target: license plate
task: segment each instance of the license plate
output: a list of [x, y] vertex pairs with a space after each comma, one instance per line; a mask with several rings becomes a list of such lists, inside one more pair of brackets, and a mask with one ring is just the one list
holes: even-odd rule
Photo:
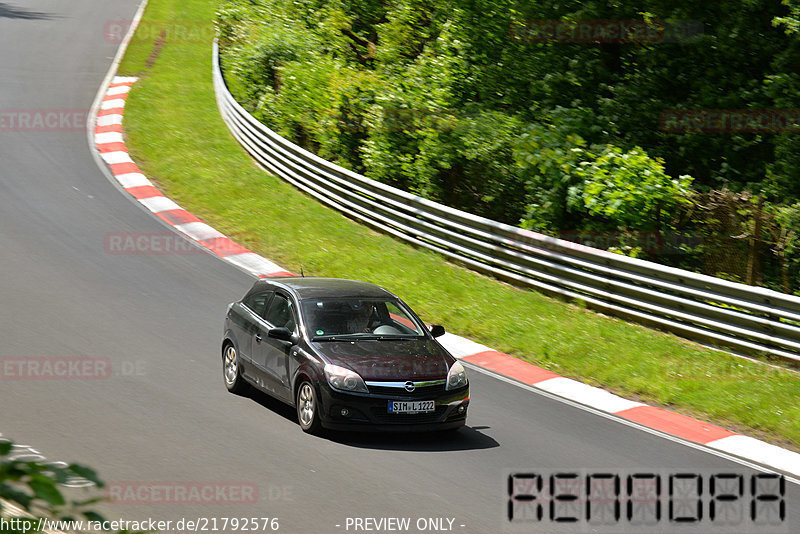
[[388, 406], [388, 412], [391, 413], [405, 414], [430, 413], [435, 411], [435, 401], [429, 400], [431, 401], [389, 401]]

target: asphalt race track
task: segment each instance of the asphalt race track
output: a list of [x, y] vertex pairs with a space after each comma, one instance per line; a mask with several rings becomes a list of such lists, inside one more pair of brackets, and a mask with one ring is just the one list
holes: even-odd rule
[[[226, 303], [239, 298], [252, 282], [250, 276], [206, 253], [118, 255], [105, 252], [108, 232], [167, 233], [171, 231], [112, 185], [97, 166], [88, 145], [84, 118], [118, 47], [103, 31], [109, 22], [132, 19], [137, 0], [38, 0], [0, 3], [0, 110], [5, 118], [0, 135], [0, 359], [50, 358], [66, 361], [89, 357], [111, 371], [93, 379], [16, 379], [4, 375], [0, 381], [0, 434], [33, 448], [50, 461], [75, 461], [94, 467], [115, 488], [153, 485], [255, 488], [252, 500], [223, 491], [204, 504], [174, 502], [138, 493], [136, 501], [98, 507], [109, 519], [158, 520], [237, 517], [279, 517], [281, 532], [353, 532], [346, 518], [395, 517], [453, 519], [454, 532], [491, 533], [504, 530], [505, 476], [507, 469], [627, 469], [720, 472], [746, 469], [736, 462], [552, 399], [471, 369], [472, 397], [468, 427], [454, 436], [333, 436], [324, 439], [303, 434], [290, 410], [261, 396], [249, 398], [228, 394], [222, 382], [219, 346]], [[40, 131], [17, 124], [21, 113], [42, 114], [51, 110], [81, 112], [83, 121], [65, 119]], [[800, 486], [789, 482], [786, 489], [787, 532], [800, 532]], [[523, 532], [551, 532], [549, 525], [532, 526]]]

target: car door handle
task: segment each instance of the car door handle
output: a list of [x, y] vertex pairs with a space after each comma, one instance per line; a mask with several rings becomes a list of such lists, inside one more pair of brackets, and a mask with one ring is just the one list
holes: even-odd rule
[[258, 334], [256, 334], [255, 339], [257, 343], [260, 343], [262, 340], [262, 336]]

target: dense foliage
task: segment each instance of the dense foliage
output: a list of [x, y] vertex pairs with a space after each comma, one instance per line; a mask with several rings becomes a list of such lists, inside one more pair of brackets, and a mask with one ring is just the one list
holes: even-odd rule
[[[624, 253], [787, 291], [799, 289], [800, 257], [797, 240], [800, 198], [800, 120], [800, 42], [797, 5], [787, 0], [726, 0], [712, 3], [647, 1], [641, 2], [474, 0], [223, 0], [217, 18], [226, 74], [235, 96], [270, 127], [318, 154], [370, 177], [471, 212], [554, 235], [571, 236]], [[642, 232], [658, 235], [659, 247], [642, 246]]]

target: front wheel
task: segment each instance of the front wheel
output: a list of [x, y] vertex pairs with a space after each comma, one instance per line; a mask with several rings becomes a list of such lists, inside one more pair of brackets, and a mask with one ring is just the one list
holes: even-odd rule
[[318, 411], [319, 407], [315, 390], [310, 382], [303, 381], [297, 391], [296, 403], [298, 420], [303, 431], [311, 434], [315, 434], [319, 432], [321, 427]]
[[231, 392], [237, 394], [242, 394], [248, 391], [249, 386], [245, 381], [241, 374], [241, 370], [236, 349], [232, 344], [227, 344], [223, 350], [223, 375], [226, 387]]

